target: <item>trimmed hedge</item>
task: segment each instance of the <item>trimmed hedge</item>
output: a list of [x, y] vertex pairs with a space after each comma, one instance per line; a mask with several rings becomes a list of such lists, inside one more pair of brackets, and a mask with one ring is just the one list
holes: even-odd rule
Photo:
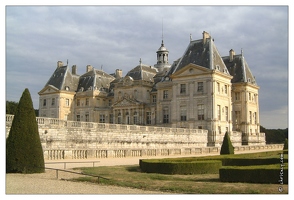
[[[280, 162], [280, 158], [224, 158], [226, 159], [222, 159], [222, 165], [225, 166], [243, 166], [258, 165], [262, 165], [279, 164]], [[284, 158], [282, 161], [287, 163], [288, 161], [289, 160]]]
[[288, 165], [286, 162], [284, 166], [282, 168], [280, 164], [270, 165], [264, 166], [266, 165], [252, 166], [225, 166], [220, 168], [219, 171], [219, 176], [221, 181], [224, 182], [237, 182], [258, 183], [263, 183], [284, 184], [288, 184]]
[[220, 155], [233, 154], [234, 154], [234, 148], [230, 139], [230, 137], [228, 133], [229, 132], [226, 132], [224, 137], [223, 140], [222, 147], [221, 145]]
[[144, 160], [140, 160], [139, 164], [142, 172], [152, 173], [171, 174], [216, 174], [220, 171], [219, 170], [222, 165], [221, 161], [217, 160], [204, 160], [200, 161], [196, 160], [189, 162], [170, 162], [166, 160], [152, 159], [146, 159]]
[[16, 112], [14, 116], [9, 134], [6, 140], [6, 173], [41, 173], [45, 172], [45, 168], [43, 151], [40, 139], [36, 117], [30, 93], [28, 89], [26, 88], [23, 93], [18, 104]]

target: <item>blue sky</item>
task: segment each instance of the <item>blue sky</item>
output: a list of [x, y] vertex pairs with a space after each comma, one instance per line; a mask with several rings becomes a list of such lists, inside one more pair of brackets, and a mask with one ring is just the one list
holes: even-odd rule
[[5, 78], [6, 101], [18, 101], [24, 89], [29, 88], [35, 109], [39, 107], [39, 98], [38, 93], [44, 86], [56, 68], [57, 61], [68, 62], [69, 66], [76, 65], [78, 74], [83, 74], [89, 64], [98, 69], [102, 67], [105, 72], [112, 73], [117, 69], [123, 69], [123, 75], [139, 64], [140, 57], [144, 64], [152, 65], [156, 64], [156, 52], [160, 46], [162, 38], [162, 29], [164, 42], [169, 51], [169, 59], [170, 63], [182, 56], [189, 42], [191, 33], [193, 39], [201, 39], [203, 30], [209, 32], [213, 38], [221, 56], [227, 56], [230, 49], [234, 49], [236, 54], [240, 54], [242, 49], [246, 60], [260, 87], [259, 93], [260, 115], [261, 125], [267, 128], [288, 128], [288, 113], [289, 37], [289, 7], [276, 5], [264, 6], [179, 6], [46, 6], [5, 6]]

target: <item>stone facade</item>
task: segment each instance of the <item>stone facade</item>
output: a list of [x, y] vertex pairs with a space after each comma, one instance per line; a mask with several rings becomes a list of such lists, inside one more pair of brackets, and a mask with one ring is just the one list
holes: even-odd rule
[[39, 115], [44, 117], [83, 122], [90, 122], [129, 125], [135, 125], [155, 127], [162, 127], [207, 130], [207, 145], [220, 148], [225, 132], [238, 136], [238, 141], [244, 145], [264, 143], [265, 138], [256, 140], [253, 136], [263, 137], [259, 129], [259, 106], [258, 95], [259, 87], [244, 57], [243, 52], [237, 56], [233, 50], [229, 50], [229, 56], [222, 57], [219, 53], [213, 39], [207, 32], [203, 32], [203, 39], [191, 40], [182, 56], [171, 64], [167, 61], [169, 52], [162, 41], [160, 48], [156, 51], [157, 61], [154, 66], [143, 64], [140, 58], [140, 64], [122, 76], [122, 70], [118, 69], [112, 74], [96, 69], [90, 65], [86, 65], [86, 72], [82, 75], [76, 75], [77, 66], [73, 65], [71, 69], [60, 61], [57, 62], [57, 67], [48, 81], [40, 92]]
[[[207, 147], [208, 139], [208, 131], [203, 129], [191, 129], [147, 126], [101, 123], [74, 121], [61, 120], [54, 118], [49, 118], [37, 117], [38, 126], [41, 143], [44, 151], [44, 156], [46, 160], [59, 159], [80, 159], [99, 158], [122, 157], [162, 156], [179, 155], [191, 155], [205, 153], [220, 152], [220, 147]], [[264, 133], [249, 136], [249, 142], [256, 145], [247, 146], [242, 146], [241, 132], [231, 132], [230, 137], [235, 150], [245, 150], [265, 148]], [[8, 137], [9, 132], [13, 119], [13, 115], [6, 115], [6, 137]], [[221, 140], [222, 136], [217, 136], [216, 140]]]

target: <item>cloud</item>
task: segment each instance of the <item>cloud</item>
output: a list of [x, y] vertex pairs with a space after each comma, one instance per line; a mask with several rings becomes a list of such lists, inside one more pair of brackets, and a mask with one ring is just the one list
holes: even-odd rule
[[[268, 112], [282, 109], [287, 110], [288, 54], [288, 16], [288, 6], [6, 6], [6, 99], [18, 101], [24, 86], [29, 86], [35, 107], [38, 108], [38, 96], [37, 92], [41, 90], [55, 70], [57, 61], [69, 62], [70, 66], [74, 64], [78, 66], [78, 74], [83, 74], [86, 69], [86, 65], [90, 64], [99, 69], [103, 66], [103, 70], [111, 74], [117, 69], [122, 69], [124, 75], [130, 70], [139, 64], [140, 57], [144, 64], [152, 65], [156, 64], [156, 52], [160, 46], [163, 32], [164, 45], [169, 49], [169, 59], [170, 63], [182, 56], [189, 42], [190, 33], [193, 39], [202, 39], [202, 31], [208, 31], [212, 36], [219, 51], [222, 56], [228, 55], [230, 49], [234, 49], [237, 54], [241, 53], [242, 48], [246, 60], [260, 87], [260, 106], [262, 114]], [[277, 94], [277, 98], [271, 98], [271, 94]], [[288, 122], [284, 121], [285, 128]]]

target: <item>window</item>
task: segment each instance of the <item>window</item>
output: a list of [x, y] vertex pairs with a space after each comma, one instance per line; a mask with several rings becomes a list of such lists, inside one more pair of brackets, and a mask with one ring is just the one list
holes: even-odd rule
[[221, 106], [219, 105], [217, 105], [217, 119], [220, 120], [221, 120]]
[[203, 82], [198, 82], [198, 86], [197, 91], [199, 92], [203, 92]]
[[78, 121], [80, 121], [80, 115], [76, 115], [77, 122]]
[[152, 98], [152, 102], [155, 103], [156, 103], [156, 95], [153, 95]]
[[55, 98], [52, 98], [51, 102], [51, 106], [54, 106], [55, 104]]
[[65, 103], [68, 108], [69, 105], [69, 98], [68, 100], [67, 98]]
[[129, 112], [126, 112], [125, 116], [126, 114], [126, 123], [129, 124], [130, 124], [130, 119]]
[[249, 121], [251, 125], [252, 123], [252, 113], [253, 112], [249, 111]]
[[86, 98], [86, 102], [85, 105], [88, 106], [89, 104], [89, 98]]
[[118, 119], [117, 123], [120, 124], [121, 124], [121, 113], [118, 113]]
[[163, 123], [169, 123], [169, 118], [168, 109], [164, 109], [163, 112]]
[[135, 110], [133, 118], [133, 123], [136, 124], [138, 123], [138, 114]]
[[224, 89], [225, 94], [229, 93], [228, 92], [228, 86], [226, 85], [225, 84]]
[[198, 126], [198, 129], [202, 129], [202, 126]]
[[258, 113], [254, 112], [254, 124], [257, 124], [257, 114]]
[[108, 106], [111, 106], [112, 104], [112, 100], [108, 100]]
[[100, 114], [99, 119], [99, 123], [105, 123], [105, 114]]
[[80, 106], [80, 99], [77, 99], [77, 106]]
[[187, 111], [186, 106], [181, 106], [180, 109], [180, 120], [182, 121], [186, 121], [187, 119]]
[[257, 103], [258, 99], [257, 98], [257, 94], [254, 94], [254, 102]]
[[198, 120], [204, 120], [204, 105], [203, 104], [199, 104], [198, 106], [197, 104], [198, 114]]
[[251, 93], [249, 93], [249, 101], [251, 101]]
[[88, 122], [89, 122], [89, 113], [86, 113], [85, 116], [85, 121]]
[[180, 94], [185, 94], [186, 92], [186, 84], [181, 84], [180, 87]]
[[137, 99], [138, 97], [138, 91], [136, 90], [134, 90], [134, 98]]
[[46, 106], [46, 99], [44, 99], [43, 102], [43, 106]]
[[240, 92], [235, 92], [235, 100], [240, 100]]
[[228, 108], [229, 107], [225, 106], [225, 118], [227, 122], [228, 120]]
[[151, 112], [146, 112], [146, 124], [151, 124]]
[[221, 126], [218, 126], [218, 131], [220, 135], [221, 133]]
[[167, 99], [168, 97], [168, 90], [164, 90], [163, 93], [163, 99]]
[[236, 124], [239, 124], [240, 122], [240, 118], [241, 114], [240, 111], [235, 111], [235, 119], [236, 117], [235, 121], [236, 119]]
[[110, 114], [109, 117], [109, 123], [113, 123], [113, 114]]
[[219, 94], [220, 90], [220, 83], [217, 82], [217, 91]]
[[53, 110], [51, 112], [51, 118], [55, 118], [55, 114]]

